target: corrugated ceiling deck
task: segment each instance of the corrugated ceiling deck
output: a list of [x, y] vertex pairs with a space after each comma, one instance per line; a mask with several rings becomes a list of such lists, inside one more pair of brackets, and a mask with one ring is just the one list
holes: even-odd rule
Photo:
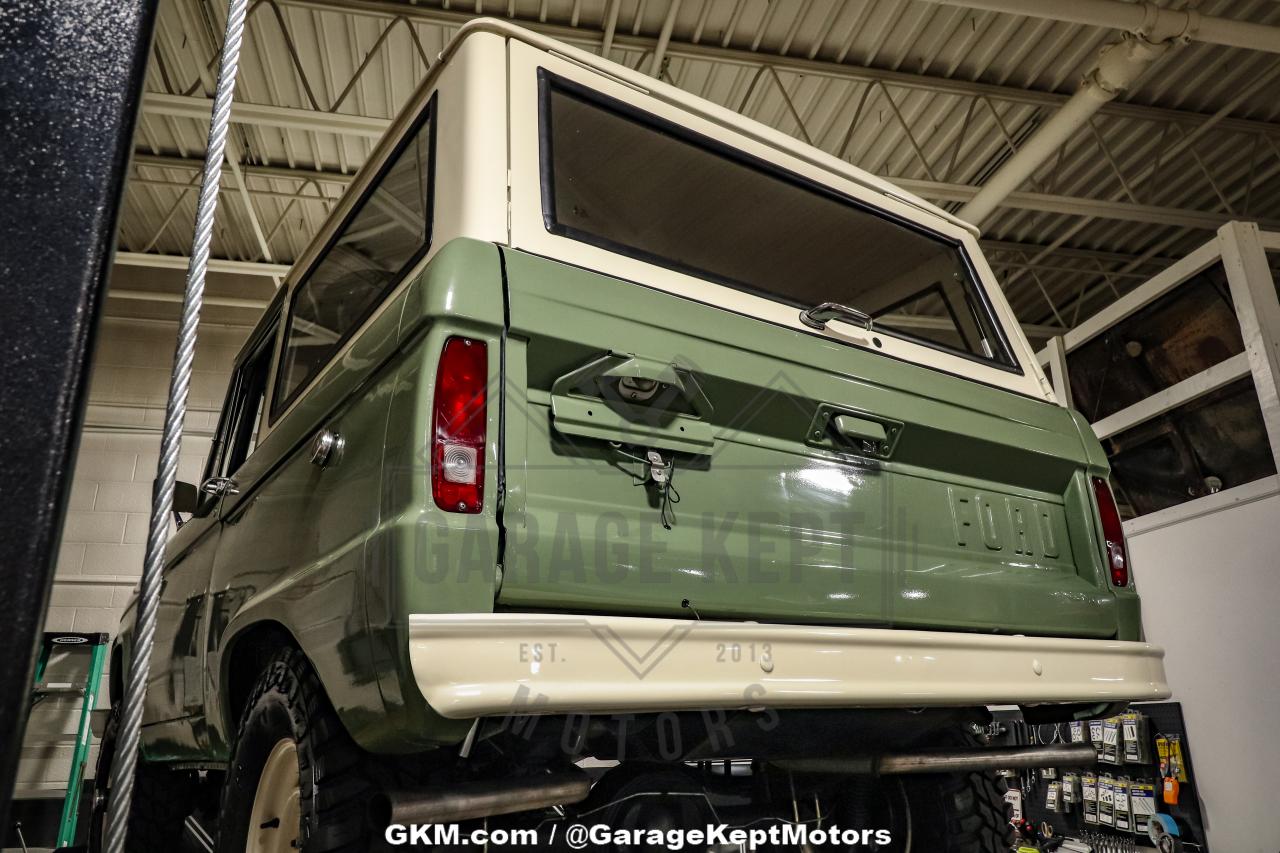
[[[1070, 95], [1102, 45], [1119, 37], [1114, 31], [936, 5], [919, 0], [685, 0], [677, 17], [663, 79], [812, 143], [955, 209], [966, 187], [977, 186], [1057, 107], [1051, 98], [1019, 97], [1019, 91]], [[1197, 44], [1170, 51], [1121, 102], [1184, 112], [1170, 123], [1167, 112], [1109, 108], [1021, 188], [1035, 197], [1021, 207], [1004, 206], [984, 227], [991, 242], [1025, 244], [991, 253], [1017, 313], [1027, 323], [1063, 324], [1092, 313], [1143, 276], [1207, 239], [1208, 229], [1163, 223], [1150, 207], [1280, 222], [1280, 78], [1280, 56]], [[599, 49], [607, 0], [564, 0], [402, 4], [353, 0], [258, 0], [253, 4], [237, 99], [246, 103], [385, 119], [392, 118], [460, 23], [480, 12], [552, 28], [582, 45]], [[243, 165], [274, 167], [269, 176], [253, 172], [246, 178], [256, 217], [273, 259], [287, 264], [300, 254], [343, 186], [298, 171], [352, 174], [376, 142], [373, 137], [237, 123], [232, 141]], [[203, 121], [147, 109], [138, 124], [136, 165], [120, 226], [125, 249], [181, 255], [188, 249], [196, 172], [207, 132]], [[201, 96], [222, 23], [220, 2], [164, 0], [147, 89], [157, 93]], [[645, 69], [669, 6], [668, 0], [622, 0], [612, 59]], [[214, 256], [262, 261], [260, 241], [233, 180], [226, 180]], [[1203, 13], [1280, 25], [1280, 3], [1263, 0], [1211, 0], [1197, 7]], [[1266, 80], [1230, 111], [1231, 120], [1207, 132], [1173, 159], [1160, 155], [1260, 78]], [[1059, 207], [1046, 198], [1121, 202], [1125, 218], [1091, 217], [1025, 206]], [[1015, 266], [1057, 242], [1065, 248], [1038, 258], [1035, 270]], [[1073, 254], [1071, 248], [1116, 254], [1121, 257]], [[960, 83], [990, 86], [981, 97]]]

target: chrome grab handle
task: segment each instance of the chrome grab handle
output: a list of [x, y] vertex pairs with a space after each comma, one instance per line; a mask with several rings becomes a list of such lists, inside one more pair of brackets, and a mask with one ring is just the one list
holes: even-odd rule
[[234, 495], [239, 493], [236, 482], [233, 478], [225, 477], [211, 477], [201, 484], [200, 489], [203, 493], [216, 496], [230, 495]]
[[867, 331], [871, 331], [873, 326], [873, 319], [871, 315], [863, 311], [833, 302], [826, 302], [800, 313], [800, 320], [808, 327], [821, 330], [825, 328], [828, 322], [835, 319], [863, 326]]

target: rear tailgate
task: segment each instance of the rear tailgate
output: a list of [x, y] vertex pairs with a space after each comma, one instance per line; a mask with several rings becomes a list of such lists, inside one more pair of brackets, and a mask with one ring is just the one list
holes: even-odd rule
[[[499, 608], [695, 615], [706, 618], [869, 625], [1090, 637], [1116, 636], [1118, 608], [1101, 571], [1086, 473], [1089, 459], [1069, 412], [1051, 404], [514, 250], [504, 250], [510, 314], [505, 361], [505, 538]], [[653, 483], [644, 484], [649, 449], [674, 466], [669, 505]], [[632, 403], [617, 381], [624, 376], [662, 379], [662, 393]]]

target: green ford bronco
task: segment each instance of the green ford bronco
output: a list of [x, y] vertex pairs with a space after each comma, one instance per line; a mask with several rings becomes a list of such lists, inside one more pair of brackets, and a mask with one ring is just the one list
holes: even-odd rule
[[[197, 498], [183, 501], [184, 521], [170, 545], [145, 714], [131, 847], [172, 850], [193, 816], [222, 851], [358, 851], [394, 840], [397, 825], [532, 826], [578, 821], [631, 827], [826, 821], [883, 831], [850, 850], [972, 851], [1004, 849], [1003, 787], [993, 769], [896, 777], [873, 772], [885, 755], [975, 747], [992, 705], [1019, 705], [1038, 720], [1065, 720], [1168, 695], [1160, 650], [1143, 642], [1139, 607], [1102, 449], [1082, 417], [1058, 404], [967, 223], [821, 151], [656, 80], [505, 23], [480, 19], [458, 33], [292, 272], [240, 353]], [[111, 670], [116, 702], [132, 646], [128, 611]], [[108, 730], [98, 775], [104, 786], [114, 743]]]

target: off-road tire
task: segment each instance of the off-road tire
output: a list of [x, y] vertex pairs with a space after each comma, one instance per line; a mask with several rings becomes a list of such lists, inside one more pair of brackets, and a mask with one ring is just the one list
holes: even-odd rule
[[296, 746], [299, 769], [300, 823], [297, 839], [301, 853], [364, 853], [377, 845], [366, 808], [376, 790], [365, 755], [342, 726], [309, 662], [297, 649], [285, 648], [268, 661], [248, 698], [236, 734], [230, 762], [222, 791], [218, 825], [217, 853], [244, 853], [248, 836], [248, 823], [262, 770], [270, 752], [282, 738], [291, 738]]
[[[163, 766], [146, 762], [139, 757], [128, 819], [129, 825], [125, 845], [126, 853], [150, 853], [154, 851], [180, 849], [184, 822], [195, 806], [197, 784], [193, 772], [171, 770]], [[105, 849], [105, 820], [109, 797], [108, 782], [114, 758], [121, 710], [119, 702], [112, 707], [101, 741], [95, 772], [93, 802], [87, 830], [87, 845], [90, 853], [102, 853]]]
[[[703, 796], [703, 786], [683, 767], [638, 762], [616, 766], [609, 770], [592, 788], [589, 798], [575, 809], [588, 824], [605, 824], [614, 829], [667, 831], [675, 829], [700, 829], [715, 822], [715, 816]], [[645, 853], [669, 849], [668, 845], [647, 843], [633, 844], [611, 843], [591, 849], [606, 853]], [[662, 795], [651, 799], [640, 795]]]
[[1013, 841], [1013, 831], [1009, 821], [1008, 806], [1005, 800], [1006, 782], [992, 771], [985, 771], [904, 779], [911, 809], [912, 849], [934, 853], [1007, 853]]

